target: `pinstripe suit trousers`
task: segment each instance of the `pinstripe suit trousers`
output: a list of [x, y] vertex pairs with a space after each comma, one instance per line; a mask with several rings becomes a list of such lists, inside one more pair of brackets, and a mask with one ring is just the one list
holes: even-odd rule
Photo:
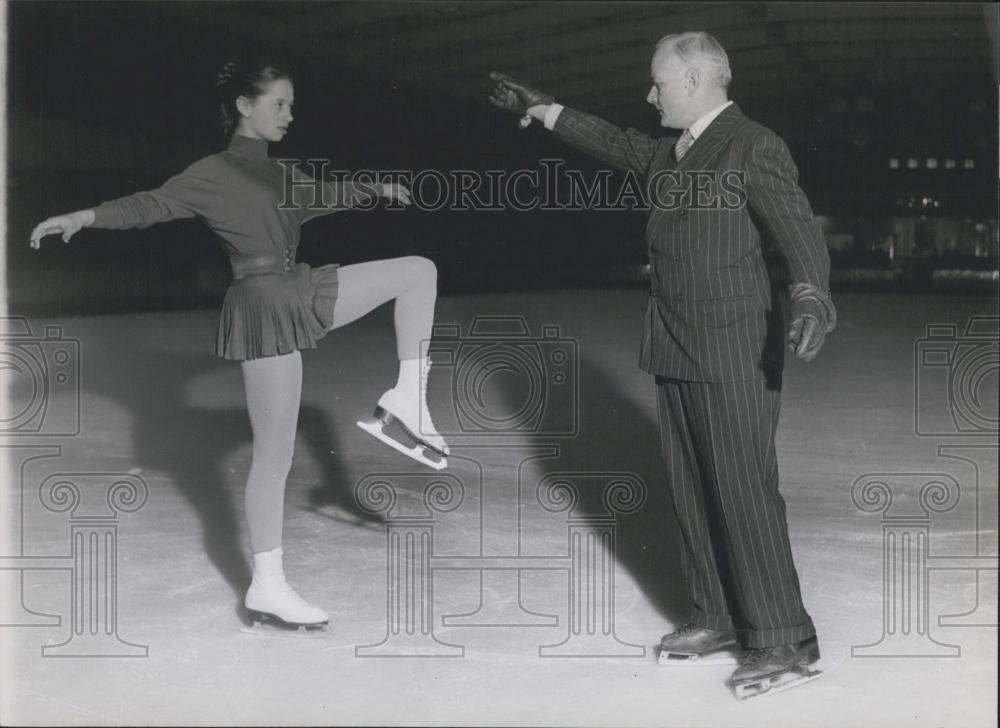
[[816, 634], [803, 604], [788, 537], [785, 503], [779, 491], [775, 439], [780, 406], [780, 391], [769, 388], [762, 375], [749, 381], [719, 382], [695, 382], [657, 377], [658, 418], [670, 492], [680, 529], [685, 573], [692, 603], [691, 621], [697, 626], [720, 630], [735, 630], [746, 648], [767, 647], [800, 641]]

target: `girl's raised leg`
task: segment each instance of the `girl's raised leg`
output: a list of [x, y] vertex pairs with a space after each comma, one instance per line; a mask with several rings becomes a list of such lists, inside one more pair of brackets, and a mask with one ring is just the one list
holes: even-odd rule
[[[394, 300], [394, 319], [398, 357], [400, 364], [397, 384], [378, 399], [375, 415], [371, 420], [358, 423], [363, 429], [403, 453], [435, 468], [445, 467], [446, 462], [443, 458], [450, 450], [434, 426], [426, 403], [426, 394], [430, 363], [421, 346], [431, 338], [437, 290], [437, 272], [433, 262], [417, 255], [341, 267], [338, 271], [339, 287], [333, 329], [348, 324], [388, 301]], [[436, 455], [429, 457], [424, 448], [432, 450]], [[402, 426], [400, 432], [393, 427], [397, 423]]]

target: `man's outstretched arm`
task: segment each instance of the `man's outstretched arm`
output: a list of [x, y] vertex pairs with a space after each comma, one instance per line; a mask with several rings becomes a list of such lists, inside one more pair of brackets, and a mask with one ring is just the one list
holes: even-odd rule
[[631, 171], [644, 177], [648, 174], [651, 163], [661, 144], [670, 140], [655, 139], [633, 129], [623, 130], [598, 117], [557, 104], [551, 96], [503, 74], [493, 72], [490, 77], [495, 83], [489, 100], [497, 107], [522, 116], [528, 116], [544, 122], [545, 126], [553, 131], [556, 137], [585, 153], [616, 168]]

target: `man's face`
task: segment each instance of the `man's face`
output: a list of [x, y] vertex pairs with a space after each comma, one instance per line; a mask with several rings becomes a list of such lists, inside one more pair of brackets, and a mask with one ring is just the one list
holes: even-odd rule
[[651, 63], [652, 86], [646, 98], [647, 102], [653, 105], [660, 114], [661, 126], [684, 130], [692, 123], [689, 119], [692, 102], [690, 79], [685, 77], [686, 65], [673, 53], [660, 51], [655, 54]]

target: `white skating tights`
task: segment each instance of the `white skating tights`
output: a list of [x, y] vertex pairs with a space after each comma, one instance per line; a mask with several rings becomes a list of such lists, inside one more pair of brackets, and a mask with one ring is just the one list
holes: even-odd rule
[[[299, 351], [294, 353], [242, 362], [246, 399], [253, 437], [253, 455], [245, 493], [245, 506], [252, 551], [256, 553], [266, 552], [281, 546], [285, 483], [292, 463], [302, 384], [302, 366]], [[395, 299], [394, 322], [398, 356], [400, 360], [419, 358], [421, 341], [430, 339], [437, 291], [437, 273], [433, 262], [423, 257], [410, 256], [340, 267], [338, 271], [339, 290], [334, 313], [334, 329], [355, 321], [386, 302]]]

